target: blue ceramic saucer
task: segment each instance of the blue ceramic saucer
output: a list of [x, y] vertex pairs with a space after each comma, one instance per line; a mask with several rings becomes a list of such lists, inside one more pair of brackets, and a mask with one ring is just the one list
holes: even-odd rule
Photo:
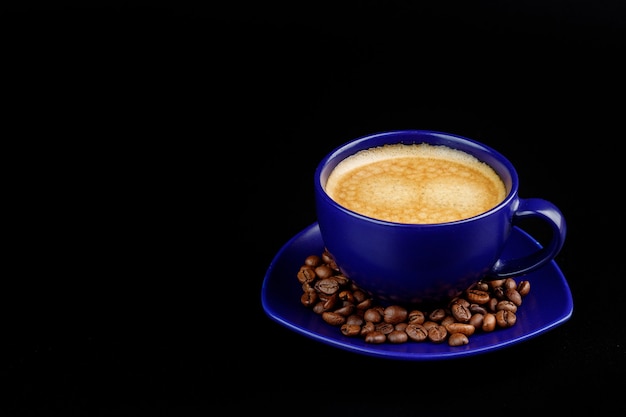
[[[391, 359], [416, 361], [449, 359], [485, 353], [510, 346], [538, 336], [566, 322], [573, 314], [573, 301], [569, 285], [555, 261], [523, 277], [531, 283], [531, 291], [525, 298], [518, 311], [516, 325], [506, 329], [500, 329], [487, 333], [476, 333], [469, 338], [469, 344], [452, 348], [447, 343], [437, 344], [430, 342], [408, 342], [401, 344], [393, 344], [389, 343], [377, 344], [366, 343], [361, 337], [348, 337], [343, 335], [338, 327], [332, 326], [322, 320], [321, 316], [301, 304], [300, 299], [302, 292], [301, 286], [296, 277], [297, 272], [307, 256], [322, 253], [323, 245], [317, 222], [300, 232], [286, 243], [275, 256], [266, 273], [262, 289], [262, 304], [265, 311], [270, 318], [291, 330], [317, 341], [359, 354]], [[514, 228], [510, 241], [504, 251], [512, 254], [519, 255], [536, 249], [540, 244], [519, 228]]]

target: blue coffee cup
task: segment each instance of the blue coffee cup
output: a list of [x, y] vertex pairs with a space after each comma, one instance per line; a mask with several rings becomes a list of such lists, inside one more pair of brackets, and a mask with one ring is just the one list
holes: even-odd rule
[[[518, 194], [519, 180], [515, 167], [499, 152], [475, 140], [448, 133], [426, 130], [400, 130], [373, 134], [352, 140], [334, 149], [321, 160], [315, 171], [314, 190], [317, 218], [322, 239], [327, 250], [333, 257], [343, 273], [361, 288], [383, 303], [411, 304], [442, 300], [457, 295], [476, 281], [512, 277], [520, 277], [540, 268], [555, 258], [563, 246], [566, 235], [566, 224], [563, 214], [553, 203], [541, 198], [520, 198]], [[339, 204], [325, 192], [327, 179], [335, 167], [346, 158], [362, 150], [396, 143], [442, 145], [465, 152], [492, 167], [504, 183], [507, 195], [498, 205], [484, 212], [465, 219], [433, 224], [399, 223], [375, 218], [360, 214]], [[501, 256], [514, 226], [519, 226], [521, 219], [536, 218], [548, 225], [552, 233], [548, 242], [532, 253], [518, 254], [506, 259]]]

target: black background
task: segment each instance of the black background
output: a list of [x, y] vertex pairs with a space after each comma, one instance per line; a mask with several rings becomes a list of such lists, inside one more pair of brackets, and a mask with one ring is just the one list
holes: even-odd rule
[[[525, 414], [546, 409], [595, 414], [624, 410], [625, 342], [623, 309], [623, 169], [626, 9], [619, 1], [451, 2], [368, 1], [350, 2], [233, 2], [221, 6], [199, 3], [103, 1], [80, 5], [60, 2], [22, 2], [2, 10], [5, 191], [5, 267], [2, 290], [2, 377], [10, 387], [3, 392], [2, 415], [153, 416], [248, 412], [316, 416], [341, 415]], [[521, 179], [520, 196], [547, 198], [562, 209], [568, 224], [567, 241], [557, 260], [574, 294], [574, 313], [569, 321], [542, 336], [499, 351], [453, 361], [403, 362], [364, 357], [311, 341], [276, 324], [265, 315], [259, 298], [264, 275], [275, 254], [291, 237], [315, 221], [311, 176], [320, 158], [341, 143], [369, 133], [406, 128], [441, 130], [477, 139], [499, 150], [515, 164]]]

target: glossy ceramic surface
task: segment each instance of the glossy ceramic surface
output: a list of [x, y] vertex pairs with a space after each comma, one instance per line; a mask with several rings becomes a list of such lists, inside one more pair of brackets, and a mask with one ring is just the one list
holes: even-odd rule
[[[275, 256], [266, 273], [262, 289], [262, 304], [265, 311], [270, 318], [289, 329], [317, 341], [355, 353], [397, 360], [441, 360], [486, 353], [522, 342], [540, 335], [566, 322], [573, 314], [573, 299], [568, 283], [557, 264], [553, 261], [538, 270], [528, 274], [523, 278], [531, 282], [531, 291], [525, 298], [518, 311], [516, 325], [507, 329], [498, 329], [489, 333], [477, 333], [471, 336], [469, 345], [454, 347], [443, 344], [409, 342], [395, 345], [390, 343], [378, 344], [365, 343], [361, 337], [345, 337], [338, 328], [327, 324], [322, 318], [300, 303], [301, 287], [296, 277], [297, 272], [306, 257], [312, 254], [322, 254], [323, 244], [320, 234], [318, 224], [314, 223], [300, 232], [286, 243]], [[520, 229], [514, 228], [512, 237], [505, 250], [512, 255], [518, 255], [534, 251], [541, 245]]]
[[[429, 301], [441, 301], [441, 295], [452, 289], [463, 290], [482, 277], [517, 277], [545, 266], [558, 254], [566, 238], [566, 223], [563, 215], [553, 203], [540, 198], [520, 198], [518, 194], [519, 179], [516, 170], [510, 161], [496, 150], [474, 140], [453, 134], [426, 130], [401, 130], [373, 134], [350, 141], [332, 151], [318, 164], [314, 177], [314, 192], [316, 217], [325, 245], [341, 267], [342, 271], [380, 300], [414, 304]], [[390, 144], [424, 144], [446, 146], [472, 155], [490, 166], [503, 181], [508, 194], [501, 202], [491, 209], [472, 217], [455, 221], [427, 224], [388, 222], [363, 215], [339, 205], [325, 191], [326, 182], [336, 167], [347, 158], [361, 151]], [[544, 247], [535, 247], [533, 252], [515, 252], [513, 258], [501, 253], [514, 225], [523, 227], [531, 218], [542, 222], [553, 233]], [[416, 189], [415, 196], [425, 193]]]

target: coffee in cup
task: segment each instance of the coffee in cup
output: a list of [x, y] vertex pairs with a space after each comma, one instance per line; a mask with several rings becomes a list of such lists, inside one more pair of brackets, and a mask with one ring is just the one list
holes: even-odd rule
[[468, 153], [442, 145], [431, 145], [427, 143], [413, 144], [398, 143], [384, 145], [362, 150], [342, 160], [329, 175], [325, 187], [326, 193], [336, 202], [349, 209], [372, 218], [399, 223], [443, 223], [465, 219], [482, 213], [494, 207], [506, 197], [505, 185], [493, 168]]
[[[349, 141], [327, 154], [317, 166], [314, 178], [314, 192], [318, 224], [325, 248], [334, 258], [342, 273], [381, 302], [409, 304], [440, 301], [458, 294], [476, 281], [512, 277], [521, 277], [540, 268], [554, 259], [564, 244], [566, 233], [565, 219], [558, 207], [543, 198], [523, 198], [519, 196], [519, 179], [516, 169], [507, 158], [493, 148], [474, 140], [449, 133], [426, 130], [403, 130], [378, 133]], [[546, 245], [528, 253], [503, 254], [514, 226], [523, 227], [522, 219], [536, 218], [548, 226], [552, 234]]]

